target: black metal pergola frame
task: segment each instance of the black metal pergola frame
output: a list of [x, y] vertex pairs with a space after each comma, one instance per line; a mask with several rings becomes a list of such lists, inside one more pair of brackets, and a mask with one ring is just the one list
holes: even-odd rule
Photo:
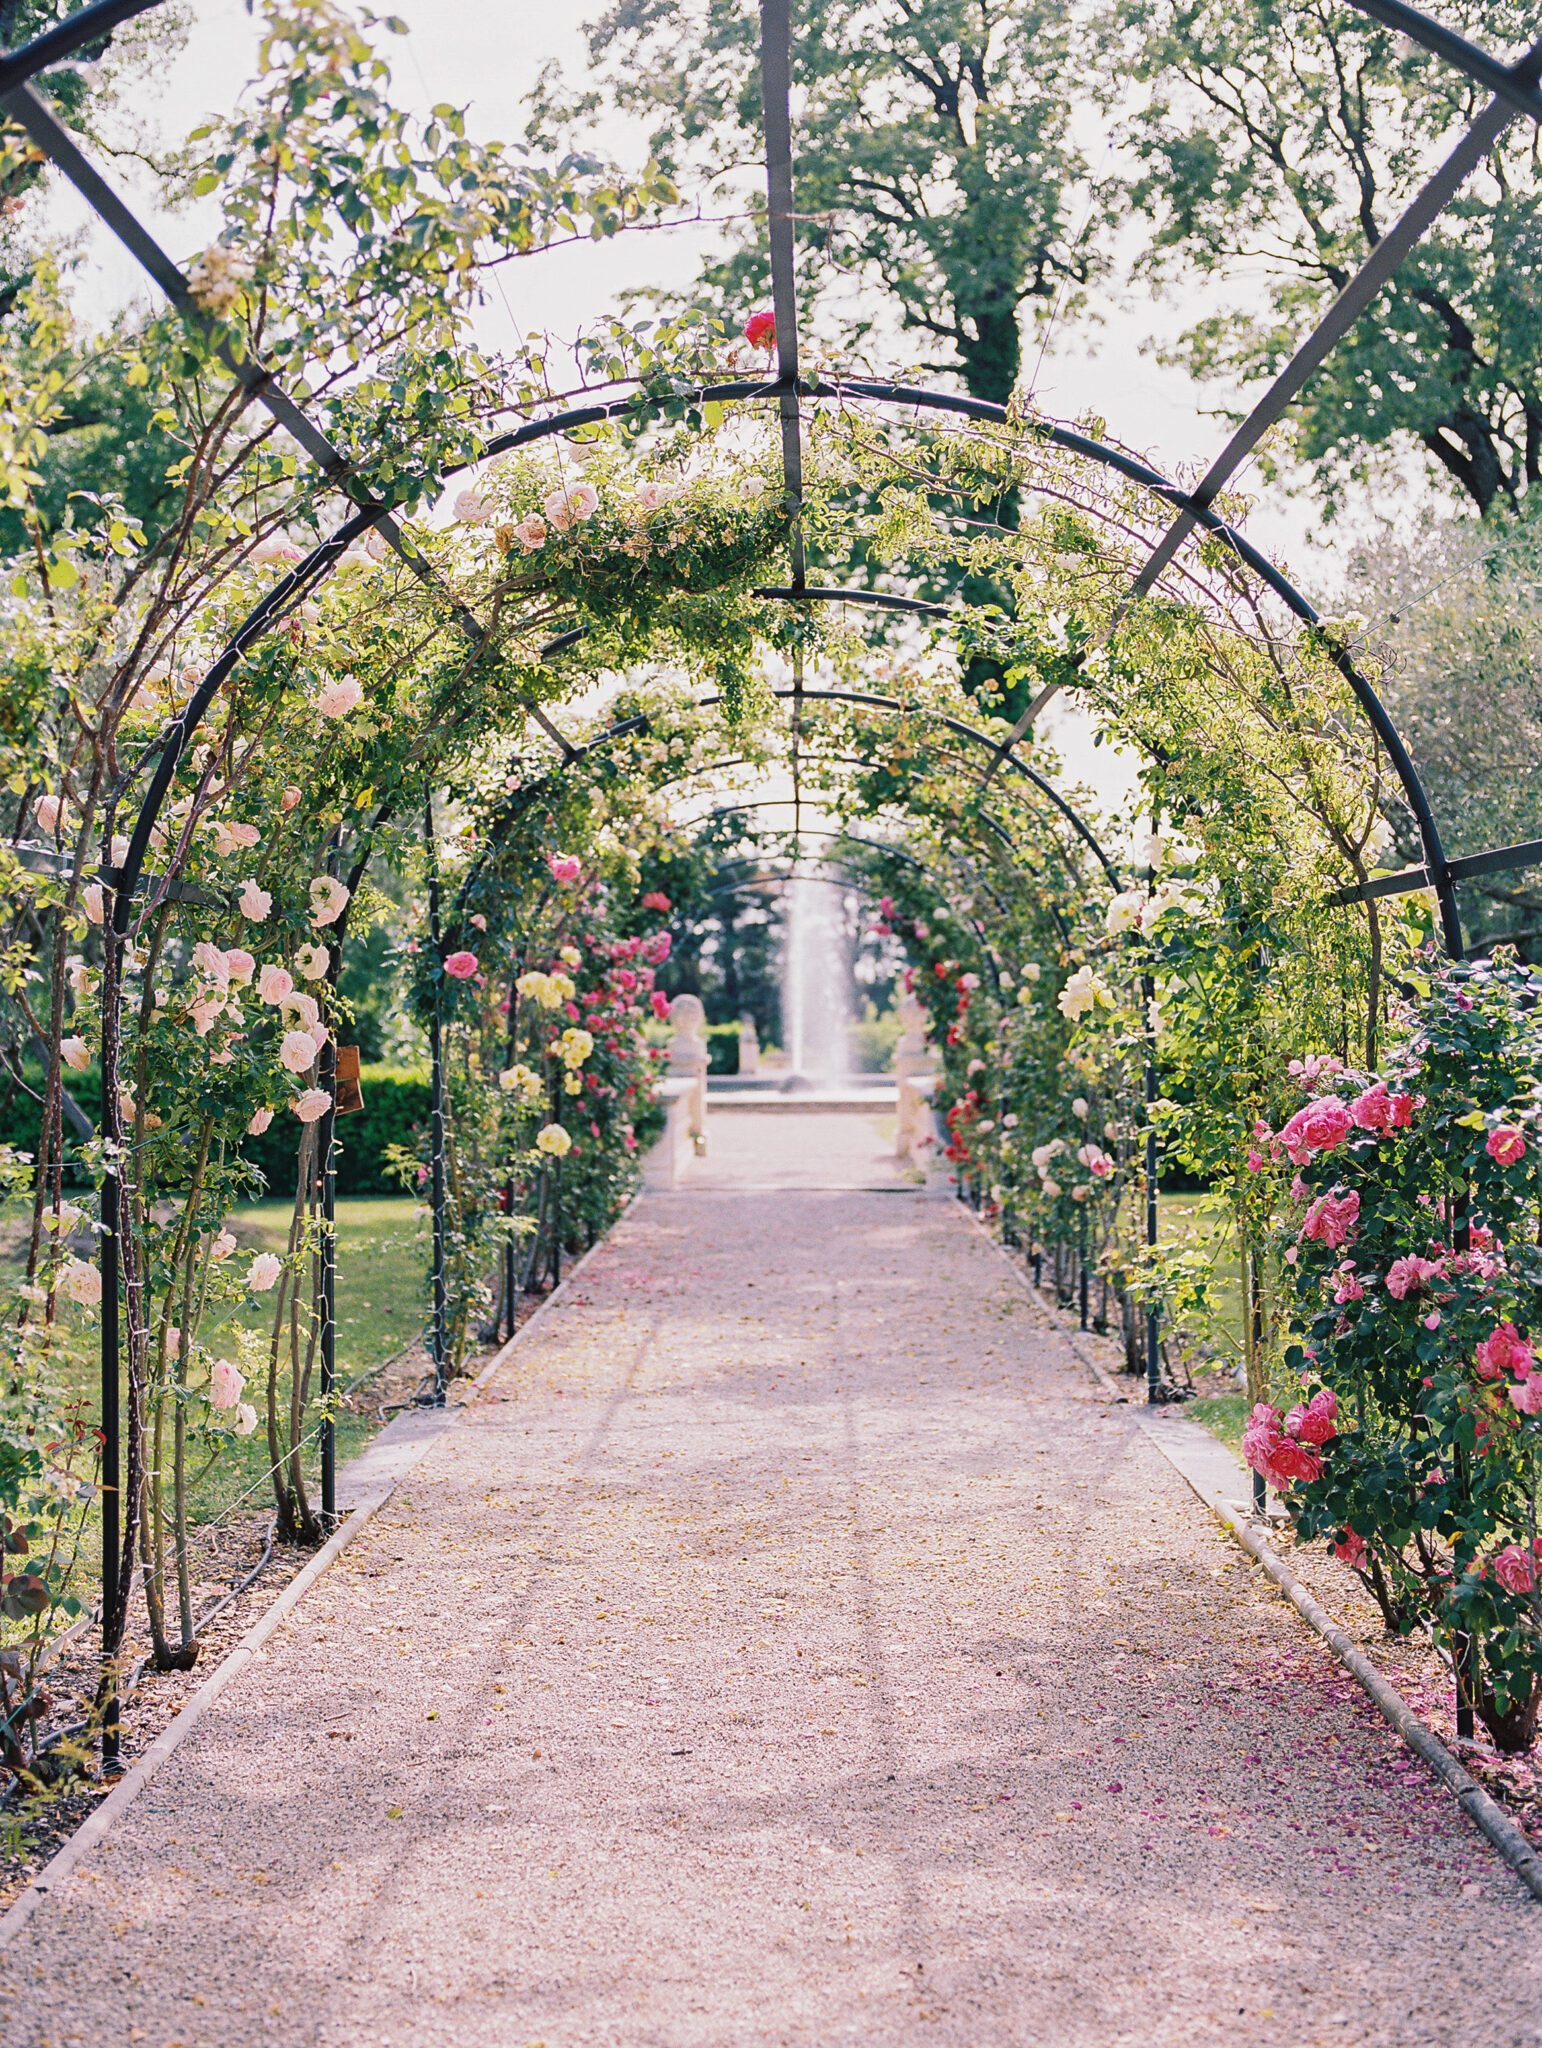
[[[145, 876], [147, 850], [179, 761], [218, 691], [244, 654], [329, 574], [354, 539], [372, 527], [415, 575], [444, 598], [474, 654], [487, 643], [487, 629], [445, 586], [391, 511], [357, 484], [345, 455], [259, 362], [224, 348], [194, 299], [186, 278], [33, 88], [32, 80], [161, 0], [95, 0], [26, 46], [0, 56], [0, 107], [61, 171], [187, 322], [205, 334], [250, 402], [263, 407], [355, 509], [257, 603], [168, 729], [129, 837], [127, 857], [100, 870], [110, 905], [104, 928], [103, 1006], [118, 1006], [133, 898], [147, 884], [153, 902], [172, 880]], [[1440, 217], [1493, 143], [1517, 118], [1542, 123], [1542, 38], [1515, 61], [1499, 59], [1402, 0], [1346, 0], [1347, 5], [1402, 35], [1487, 89], [1491, 97], [1298, 347], [1194, 487], [1186, 488], [1121, 450], [1058, 426], [1034, 430], [1049, 441], [1145, 487], [1171, 507], [1171, 521], [1133, 578], [1125, 605], [1149, 595], [1196, 531], [1221, 540], [1300, 621], [1316, 625], [1320, 616], [1296, 586], [1214, 509], [1217, 497], [1351, 327], [1366, 314], [1410, 250]], [[800, 369], [793, 178], [790, 0], [760, 0], [760, 55], [768, 198], [767, 227], [776, 329], [775, 376], [703, 385], [701, 399], [774, 403], [779, 418], [784, 485], [792, 516], [789, 584], [764, 594], [794, 606], [839, 600], [935, 615], [941, 608], [901, 597], [810, 584], [802, 528], [802, 403], [847, 397], [1008, 425], [1004, 408], [946, 393], [879, 380], [807, 378]], [[1460, 957], [1464, 941], [1455, 886], [1461, 879], [1542, 862], [1542, 839], [1450, 860], [1429, 798], [1396, 725], [1347, 650], [1331, 655], [1392, 765], [1419, 830], [1422, 864], [1337, 895], [1343, 904], [1432, 887], [1447, 952]], [[126, 1619], [132, 1562], [121, 1541], [118, 1353], [123, 1183], [110, 1167], [103, 1185], [103, 1645], [106, 1668], [113, 1670]], [[475, 461], [635, 410], [635, 397], [564, 410], [488, 440]], [[122, 1147], [115, 1033], [103, 1028], [103, 1135]], [[986, 780], [1008, 761], [1053, 692], [1038, 694], [981, 772]], [[524, 708], [568, 764], [577, 750], [537, 703]], [[805, 695], [801, 662], [795, 659], [791, 701], [794, 779]], [[116, 1748], [116, 1701], [108, 1699], [105, 1726], [107, 1754]]]

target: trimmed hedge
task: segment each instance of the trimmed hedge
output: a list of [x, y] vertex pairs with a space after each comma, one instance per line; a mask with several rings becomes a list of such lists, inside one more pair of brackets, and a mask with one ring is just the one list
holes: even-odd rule
[[[430, 1115], [430, 1086], [427, 1066], [402, 1067], [382, 1064], [361, 1067], [362, 1111], [338, 1117], [338, 1192], [345, 1194], [400, 1193], [400, 1183], [386, 1173], [386, 1153], [391, 1144], [415, 1145], [417, 1132], [427, 1127]], [[285, 1196], [293, 1192], [299, 1128], [292, 1115], [279, 1115], [265, 1134], [247, 1139], [243, 1154], [262, 1172], [272, 1195]], [[0, 1110], [0, 1142], [33, 1153], [38, 1149], [38, 1107], [17, 1089]], [[71, 1093], [95, 1123], [100, 1096], [99, 1074], [94, 1067], [66, 1076]], [[41, 1088], [42, 1074], [27, 1070], [27, 1084]]]

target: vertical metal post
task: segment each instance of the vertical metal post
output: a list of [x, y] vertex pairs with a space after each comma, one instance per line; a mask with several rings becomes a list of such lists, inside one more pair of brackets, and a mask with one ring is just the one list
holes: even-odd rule
[[329, 1531], [336, 1525], [336, 1421], [334, 1407], [336, 1380], [336, 1249], [335, 1226], [336, 1188], [336, 1045], [330, 1036], [319, 1053], [318, 1083], [332, 1094], [332, 1105], [321, 1118], [318, 1135], [318, 1188], [322, 1230], [319, 1313], [320, 1388], [323, 1413], [321, 1437], [321, 1514], [324, 1528]]
[[431, 1100], [432, 1307], [430, 1349], [434, 1373], [434, 1405], [445, 1405], [447, 1378], [448, 1299], [446, 1259], [445, 1102], [441, 997], [442, 973], [439, 878], [432, 794], [425, 808], [425, 828], [428, 863], [429, 928], [435, 971], [429, 1023]]
[[[121, 1743], [121, 1706], [118, 1666], [125, 1622], [120, 1603], [122, 1523], [121, 1508], [121, 1235], [125, 1213], [123, 1152], [108, 1149], [100, 1197], [102, 1299], [100, 1335], [101, 1513], [101, 1670], [97, 1702], [103, 1774], [117, 1769]], [[119, 893], [114, 890], [104, 922], [103, 1021], [101, 1052], [101, 1128], [105, 1136], [119, 1129], [117, 1035], [120, 1016], [122, 937], [119, 927]]]
[[[1145, 1186], [1144, 1234], [1148, 1258], [1148, 1296], [1145, 1315], [1145, 1368], [1148, 1406], [1161, 1402], [1160, 1310], [1149, 1288], [1154, 1268], [1154, 1255], [1159, 1239], [1158, 1148], [1152, 1113], [1159, 1094], [1155, 1011], [1156, 989], [1149, 942], [1146, 967], [1141, 979], [1146, 1053], [1143, 1092], [1145, 1112], [1143, 1159]], [[1154, 805], [1151, 823], [1152, 839], [1158, 836], [1161, 820], [1160, 808]], [[1155, 885], [1155, 865], [1148, 862], [1145, 876], [1148, 896]]]
[[1085, 1203], [1080, 1212], [1077, 1253], [1077, 1284], [1079, 1327], [1085, 1333], [1089, 1327], [1088, 1217]]

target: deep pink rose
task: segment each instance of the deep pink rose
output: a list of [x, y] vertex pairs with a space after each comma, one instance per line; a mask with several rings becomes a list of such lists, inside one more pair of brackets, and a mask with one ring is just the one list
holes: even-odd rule
[[1439, 1273], [1440, 1269], [1437, 1263], [1416, 1255], [1409, 1255], [1394, 1262], [1387, 1272], [1386, 1281], [1388, 1293], [1395, 1299], [1401, 1301]]
[[760, 310], [749, 315], [743, 330], [745, 339], [754, 347], [764, 347], [769, 351], [776, 346], [776, 323], [774, 311]]
[[458, 980], [469, 980], [478, 972], [479, 963], [477, 955], [467, 950], [460, 950], [448, 955], [444, 962], [445, 973]]
[[1330, 1096], [1308, 1104], [1294, 1115], [1282, 1129], [1276, 1142], [1296, 1164], [1304, 1164], [1314, 1153], [1332, 1149], [1345, 1142], [1354, 1126], [1349, 1110], [1338, 1096]]
[[1514, 1543], [1499, 1551], [1490, 1562], [1494, 1578], [1508, 1591], [1514, 1594], [1522, 1594], [1533, 1590], [1537, 1582], [1535, 1564], [1528, 1552]]
[[1501, 1165], [1507, 1166], [1518, 1162], [1525, 1155], [1526, 1145], [1523, 1133], [1514, 1126], [1502, 1125], [1490, 1132], [1486, 1142], [1486, 1149], [1489, 1156]]
[[1351, 1190], [1342, 1194], [1328, 1193], [1319, 1197], [1308, 1209], [1299, 1234], [1301, 1238], [1320, 1242], [1330, 1250], [1339, 1249], [1351, 1239], [1359, 1222], [1360, 1198], [1357, 1191]]
[[577, 881], [581, 873], [581, 863], [578, 856], [555, 854], [548, 856], [548, 865], [551, 873], [555, 880], [563, 884], [570, 884]]
[[1351, 1528], [1346, 1528], [1343, 1535], [1333, 1546], [1333, 1556], [1353, 1567], [1360, 1567], [1367, 1557], [1367, 1548], [1364, 1538]]
[[1285, 1421], [1285, 1433], [1303, 1443], [1319, 1447], [1337, 1436], [1336, 1422], [1338, 1406], [1336, 1397], [1330, 1390], [1322, 1389], [1305, 1404], [1297, 1404]]
[[1476, 1347], [1476, 1369], [1480, 1378], [1487, 1380], [1499, 1379], [1509, 1372], [1523, 1379], [1530, 1374], [1535, 1360], [1531, 1348], [1521, 1337], [1512, 1322], [1504, 1322]]

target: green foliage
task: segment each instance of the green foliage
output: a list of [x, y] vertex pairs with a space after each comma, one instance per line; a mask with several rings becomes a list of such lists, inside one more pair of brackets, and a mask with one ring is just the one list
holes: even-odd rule
[[1437, 973], [1375, 1097], [1368, 1074], [1319, 1070], [1314, 1087], [1332, 1086], [1323, 1111], [1305, 1110], [1284, 1127], [1274, 1148], [1300, 1171], [1300, 1193], [1281, 1230], [1289, 1242], [1282, 1269], [1294, 1339], [1284, 1357], [1304, 1393], [1320, 1387], [1336, 1398], [1337, 1430], [1295, 1475], [1288, 1500], [1303, 1533], [1338, 1541], [1374, 1590], [1392, 1627], [1428, 1626], [1457, 1663], [1462, 1689], [1503, 1749], [1529, 1747], [1542, 1701], [1542, 1640], [1537, 1597], [1537, 1498], [1542, 1461], [1542, 1368], [1533, 1384], [1537, 1288], [1542, 1276], [1536, 1224], [1542, 1193], [1537, 1117], [1542, 1094], [1541, 980], [1502, 951], [1491, 962]]
[[[1116, 187], [1114, 205], [1135, 204], [1155, 226], [1154, 245], [1140, 267], [1150, 277], [1264, 275], [1266, 303], [1226, 307], [1190, 329], [1181, 356], [1199, 378], [1245, 381], [1272, 376], [1407, 203], [1453, 137], [1482, 110], [1488, 89], [1357, 11], [1281, 0], [1239, 8], [1220, 0], [1143, 0], [1105, 15], [1111, 95], [1136, 77], [1150, 93], [1125, 130], [1141, 168], [1132, 192]], [[1532, 125], [1521, 118], [1491, 148], [1476, 175], [1401, 263], [1394, 282], [1318, 369], [1291, 411], [1287, 442], [1332, 503], [1348, 481], [1374, 474], [1379, 459], [1414, 445], [1464, 500], [1480, 509], [1518, 500], [1537, 482], [1542, 455], [1542, 304], [1531, 287], [1542, 217]], [[1530, 44], [1535, 22], [1509, 0], [1470, 0], [1449, 22], [1498, 53]]]
[[[1044, 312], [1078, 294], [1096, 269], [1073, 224], [1072, 192], [1085, 170], [1070, 131], [1068, 102], [1077, 70], [1064, 11], [1023, 0], [988, 14], [959, 0], [926, 0], [895, 15], [864, 0], [795, 8], [793, 78], [798, 108], [795, 179], [803, 235], [830, 267], [870, 288], [929, 358], [939, 352], [976, 396], [1005, 402], [1019, 381], [1023, 308]], [[647, 123], [655, 157], [678, 179], [709, 188], [717, 172], [754, 149], [758, 138], [758, 49], [754, 11], [722, 0], [697, 9], [613, 7], [589, 30], [592, 87], [573, 98], [549, 77], [538, 97], [531, 133], [540, 144], [589, 119], [601, 95]], [[730, 255], [708, 265], [695, 291], [735, 334], [766, 292], [763, 222], [740, 226]], [[870, 313], [851, 314], [843, 341], [860, 349], [873, 324]]]

